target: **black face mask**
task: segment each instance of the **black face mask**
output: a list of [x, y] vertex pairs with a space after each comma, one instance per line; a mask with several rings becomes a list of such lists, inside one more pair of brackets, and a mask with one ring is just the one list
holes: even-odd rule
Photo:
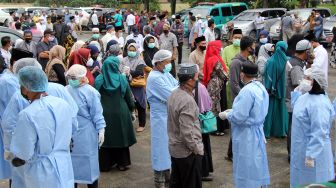
[[253, 50], [250, 51], [249, 49], [250, 56], [251, 54], [253, 56], [255, 53], [255, 49], [251, 47], [249, 48]]
[[91, 56], [91, 57], [95, 62], [97, 60], [97, 56]]
[[180, 24], [181, 22], [180, 21], [176, 21], [176, 24]]
[[269, 51], [267, 52], [270, 57], [272, 56], [274, 52], [273, 51]]
[[32, 40], [32, 38], [25, 38], [25, 42], [28, 43], [30, 43]]
[[199, 48], [201, 51], [205, 51], [206, 50], [206, 46], [199, 46]]
[[168, 34], [169, 32], [169, 30], [163, 30], [164, 34]]

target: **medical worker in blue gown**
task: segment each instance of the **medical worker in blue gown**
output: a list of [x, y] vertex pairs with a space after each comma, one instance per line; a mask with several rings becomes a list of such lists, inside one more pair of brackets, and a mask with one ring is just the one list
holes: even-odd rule
[[235, 99], [233, 104], [233, 108], [220, 113], [219, 116], [222, 119], [227, 119], [230, 121], [232, 129], [233, 157], [233, 173], [234, 183], [236, 188], [261, 188], [262, 186], [266, 186], [270, 184], [270, 177], [265, 142], [266, 144], [263, 128], [263, 124], [268, 111], [269, 99], [268, 93], [262, 84], [257, 80], [258, 70], [258, 65], [246, 61], [242, 65], [242, 69], [240, 75], [241, 79], [245, 86], [244, 86]]
[[168, 146], [167, 119], [167, 100], [173, 90], [178, 87], [178, 83], [176, 79], [171, 76], [170, 71], [172, 67], [171, 62], [172, 52], [165, 50], [159, 50], [154, 56], [152, 62], [154, 66], [148, 77], [147, 81], [146, 92], [148, 101], [150, 105], [151, 138], [151, 155], [152, 167], [154, 170], [154, 180], [156, 188], [161, 188], [169, 185], [170, 172], [171, 164], [171, 157], [169, 153]]
[[[20, 91], [16, 91], [11, 98], [3, 114], [3, 117], [1, 123], [0, 121], [3, 134], [4, 147], [7, 155], [9, 158], [6, 160], [11, 160], [13, 157], [9, 151], [10, 144], [12, 135], [15, 129], [19, 112], [21, 111], [29, 105], [29, 101], [27, 99], [23, 98]], [[73, 131], [76, 131], [77, 127], [77, 113], [78, 109], [77, 105], [70, 95], [65, 87], [59, 84], [55, 83], [48, 83], [48, 95], [61, 98], [68, 102], [71, 107], [72, 107], [73, 111]], [[15, 76], [23, 67], [30, 66], [34, 66], [42, 69], [41, 65], [40, 65], [36, 59], [32, 58], [24, 58], [19, 60], [13, 65], [12, 70]], [[19, 188], [24, 187], [23, 171], [23, 167], [15, 167], [11, 166], [12, 172], [12, 183], [11, 188]]]
[[69, 85], [67, 88], [69, 92], [76, 102], [79, 108], [77, 117], [78, 119], [78, 132], [73, 135], [73, 147], [71, 155], [74, 171], [74, 176], [76, 184], [75, 187], [77, 187], [77, 183], [88, 184], [88, 188], [98, 188], [99, 169], [98, 152], [98, 146], [100, 147], [104, 141], [104, 133], [106, 124], [103, 115], [103, 109], [100, 100], [100, 95], [98, 91], [88, 84], [88, 80], [86, 76], [87, 68], [81, 65], [72, 65], [66, 74]]
[[[290, 184], [292, 188], [312, 183], [322, 183], [334, 179], [334, 166], [330, 133], [333, 120], [335, 117], [335, 110], [326, 92], [327, 86], [327, 81], [324, 73], [319, 69], [312, 67], [311, 74], [305, 77], [297, 88], [292, 93], [293, 119], [292, 123], [291, 144], [292, 149], [291, 152], [290, 175]], [[302, 95], [301, 93], [306, 93]]]
[[50, 96], [46, 93], [48, 85], [48, 80], [46, 75], [40, 68], [29, 66], [21, 69], [18, 74], [20, 86], [22, 96], [30, 102], [29, 106], [19, 113], [17, 125], [12, 136], [10, 147], [10, 151], [16, 157], [11, 160], [13, 166], [17, 167], [22, 166], [24, 169], [23, 177], [26, 188], [40, 188], [45, 187], [62, 188], [73, 187], [74, 183], [73, 172], [70, 151], [70, 144], [72, 133], [73, 110], [68, 103], [64, 100], [56, 97]]

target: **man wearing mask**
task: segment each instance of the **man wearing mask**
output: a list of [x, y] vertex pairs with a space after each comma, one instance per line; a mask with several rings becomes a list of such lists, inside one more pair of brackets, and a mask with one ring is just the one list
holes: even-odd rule
[[307, 40], [302, 40], [297, 43], [296, 48], [295, 55], [289, 60], [289, 64], [290, 62], [292, 68], [288, 70], [287, 70], [286, 99], [286, 105], [288, 113], [288, 122], [289, 127], [288, 128], [287, 143], [288, 157], [288, 161], [290, 161], [290, 157], [291, 135], [292, 114], [291, 97], [291, 93], [300, 83], [304, 77], [304, 70], [308, 65], [306, 64], [312, 64], [312, 60], [309, 60], [310, 53], [312, 53], [312, 47], [309, 41]]
[[323, 32], [323, 19], [320, 14], [319, 12], [316, 12], [315, 16], [315, 20], [313, 21], [315, 21], [314, 32], [316, 38], [319, 39], [320, 39], [321, 36]]
[[[67, 25], [62, 22], [62, 16], [58, 16], [57, 18], [57, 22], [53, 24], [53, 30], [55, 33], [55, 35], [57, 39], [59, 45], [64, 46], [64, 42], [67, 35], [69, 31], [68, 27], [67, 26]], [[70, 18], [69, 16], [69, 20], [70, 22]]]
[[160, 42], [159, 40], [160, 49], [163, 50], [167, 50], [173, 53], [172, 56], [171, 62], [172, 64], [172, 70], [169, 72], [174, 76], [172, 77], [176, 77], [175, 61], [177, 57], [177, 50], [178, 44], [176, 36], [172, 33], [170, 32], [170, 28], [169, 24], [164, 24], [163, 27], [163, 32], [160, 36]]
[[202, 184], [201, 180], [202, 158], [204, 154], [204, 147], [202, 142], [202, 138], [200, 124], [198, 117], [199, 115], [199, 110], [193, 95], [193, 91], [196, 85], [198, 78], [198, 72], [196, 64], [181, 64], [178, 75], [179, 79], [179, 87], [173, 91], [168, 100], [168, 118], [167, 122], [168, 128], [169, 148], [169, 152], [171, 156], [172, 167], [172, 171], [170, 179], [170, 187], [183, 188], [191, 187], [194, 188], [201, 188]]
[[24, 32], [24, 41], [22, 41], [17, 44], [16, 44], [15, 48], [17, 48], [32, 52], [33, 53], [33, 57], [36, 58], [36, 42], [34, 41], [32, 41], [32, 32], [28, 30], [27, 30], [25, 31]]
[[151, 28], [150, 33], [150, 34], [154, 36], [155, 34], [154, 29], [157, 24], [156, 19], [157, 18], [153, 16], [152, 18], [151, 16], [148, 26]]
[[121, 27], [116, 27], [115, 30], [115, 36], [117, 40], [116, 40], [121, 48], [123, 48], [125, 41], [123, 36], [122, 27], [120, 26]]
[[49, 52], [51, 48], [56, 44], [50, 41], [53, 41], [55, 38], [51, 35], [53, 35], [53, 32], [52, 31], [47, 29], [44, 33], [44, 37], [42, 39], [36, 46], [36, 50], [37, 58], [43, 69], [44, 71], [49, 59]]
[[[227, 36], [225, 42], [224, 47], [227, 46], [228, 46], [232, 44], [232, 39], [234, 27], [234, 23], [230, 21], [230, 22], [227, 23]], [[223, 27], [225, 26], [224, 24]]]
[[[254, 55], [255, 45], [254, 39], [248, 36], [245, 36], [241, 38], [240, 45], [240, 53], [235, 56], [232, 60], [231, 64], [230, 65], [230, 86], [232, 98], [232, 101], [234, 101], [236, 97], [244, 85], [241, 81], [240, 76], [241, 71], [241, 67], [244, 62], [249, 61], [248, 57]], [[233, 156], [232, 149], [232, 139], [230, 139], [230, 141], [227, 155], [226, 159], [232, 161]]]
[[307, 36], [306, 39], [310, 41], [311, 44], [314, 49], [314, 56], [315, 56], [312, 67], [315, 67], [322, 70], [324, 73], [326, 77], [327, 82], [328, 80], [328, 75], [329, 61], [328, 57], [329, 58], [327, 50], [319, 43], [319, 40], [315, 35], [311, 34]]
[[206, 48], [207, 44], [206, 40], [204, 36], [202, 36], [197, 38], [196, 37], [195, 41], [197, 48], [190, 54], [189, 59], [189, 63], [193, 64], [197, 64], [199, 68], [199, 76], [200, 80], [203, 80], [203, 73], [204, 61]]
[[182, 60], [182, 50], [184, 38], [183, 36], [184, 34], [184, 26], [181, 21], [181, 17], [180, 15], [176, 15], [175, 17], [175, 21], [172, 25], [171, 28], [171, 32], [172, 32], [176, 35], [178, 42], [178, 64], [181, 64]]
[[143, 52], [143, 43], [144, 39], [142, 34], [140, 34], [137, 27], [133, 27], [132, 32], [131, 34], [127, 36], [125, 40], [126, 42], [131, 39], [135, 40], [137, 45], [137, 48], [141, 54], [142, 50]]
[[0, 55], [4, 58], [5, 62], [8, 66], [9, 67], [11, 56], [11, 52], [10, 52], [12, 47], [12, 43], [10, 38], [9, 36], [5, 36], [1, 38], [1, 44], [2, 46], [0, 50]]
[[103, 36], [101, 40], [103, 44], [103, 49], [106, 50], [107, 50], [106, 47], [108, 42], [112, 40], [117, 40], [115, 36], [115, 30], [113, 26], [112, 25], [108, 25], [107, 27], [106, 25], [106, 30], [107, 30], [105, 35]]
[[207, 44], [208, 43], [215, 40], [216, 39], [215, 36], [214, 30], [215, 26], [214, 22], [211, 18], [209, 21], [208, 19], [208, 27], [205, 29], [204, 34]]
[[239, 55], [240, 49], [240, 42], [243, 36], [242, 35], [242, 30], [240, 29], [234, 29], [232, 33], [232, 42], [234, 42], [230, 45], [225, 47], [221, 55], [223, 60], [228, 68], [229, 68], [232, 60], [238, 53]]
[[161, 35], [163, 31], [163, 27], [166, 22], [165, 23], [165, 18], [166, 16], [167, 15], [163, 14], [159, 16], [160, 22], [156, 25], [154, 29], [155, 33], [155, 36], [159, 39], [160, 39], [160, 35]]

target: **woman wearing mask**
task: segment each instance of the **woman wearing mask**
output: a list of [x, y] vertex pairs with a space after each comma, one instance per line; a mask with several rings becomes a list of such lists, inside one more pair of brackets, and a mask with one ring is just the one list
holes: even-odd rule
[[[334, 166], [330, 134], [335, 116], [335, 110], [326, 93], [327, 87], [327, 81], [324, 72], [313, 67], [311, 71], [294, 91], [292, 95], [293, 115], [291, 133], [291, 152], [290, 175], [290, 183], [291, 187], [297, 187], [318, 182], [325, 182], [334, 179]], [[309, 70], [308, 68], [305, 73]]]
[[273, 55], [274, 49], [274, 44], [268, 43], [264, 44], [266, 45], [261, 46], [258, 54], [258, 58], [256, 62], [256, 63], [258, 66], [258, 79], [263, 85], [264, 83], [264, 79], [265, 79], [264, 75], [265, 71], [266, 63], [271, 56]]
[[88, 79], [86, 78], [87, 68], [81, 65], [75, 64], [66, 73], [69, 85], [67, 88], [69, 92], [79, 107], [77, 118], [78, 122], [78, 131], [73, 136], [73, 146], [71, 156], [74, 170], [75, 188], [77, 188], [77, 183], [81, 183], [88, 184], [88, 188], [98, 188], [99, 169], [98, 152], [98, 148], [103, 144], [104, 140], [105, 127], [106, 125], [103, 115], [103, 110], [100, 99], [100, 93], [88, 84]]
[[[102, 73], [97, 78], [95, 82], [95, 87], [101, 95], [101, 101], [103, 109], [103, 114], [106, 122], [105, 135], [105, 140], [99, 151], [99, 159], [100, 171], [105, 172], [110, 171], [113, 166], [117, 163], [117, 168], [121, 171], [127, 170], [127, 166], [131, 164], [129, 147], [136, 143], [135, 135], [131, 118], [131, 111], [133, 111], [134, 105], [131, 89], [125, 76], [120, 74], [119, 67], [120, 61], [116, 56], [110, 55], [104, 62], [102, 68]], [[116, 51], [111, 53], [116, 53]]]
[[149, 36], [145, 38], [143, 46], [144, 51], [143, 52], [143, 57], [146, 64], [148, 66], [152, 68], [153, 68], [153, 66], [152, 61], [155, 53], [160, 50], [155, 46], [155, 38], [153, 36]]
[[87, 47], [90, 51], [90, 55], [91, 57], [87, 63], [87, 66], [89, 70], [90, 70], [94, 77], [95, 78], [100, 74], [101, 70], [101, 59], [99, 55], [100, 52], [99, 51], [97, 47], [93, 45], [88, 45]]
[[58, 83], [64, 86], [66, 85], [66, 81], [65, 76], [66, 67], [63, 62], [64, 61], [65, 53], [65, 48], [59, 45], [56, 45], [50, 49], [49, 55], [49, 59], [50, 59], [47, 64], [46, 67], [45, 71], [49, 82], [53, 82]]
[[[146, 118], [146, 103], [145, 84], [145, 71], [145, 67], [147, 67], [144, 61], [140, 58], [136, 43], [132, 43], [128, 45], [127, 52], [128, 56], [124, 58], [122, 63], [120, 67], [121, 72], [125, 74], [129, 81], [131, 86], [132, 92], [134, 96], [136, 101], [135, 105], [138, 112], [138, 116], [139, 126], [137, 129], [137, 132], [142, 132], [145, 130]], [[141, 80], [141, 82], [144, 82], [142, 85], [134, 85], [135, 80]]]
[[212, 100], [212, 111], [217, 118], [217, 130], [216, 135], [220, 136], [224, 135], [224, 131], [226, 127], [230, 127], [227, 120], [221, 120], [218, 116], [219, 112], [223, 111], [227, 109], [226, 83], [228, 79], [227, 70], [226, 66], [219, 54], [221, 47], [221, 41], [217, 40], [209, 43], [207, 49], [205, 57], [205, 62], [203, 71], [204, 75], [203, 83], [207, 88], [210, 96]]
[[128, 55], [128, 47], [131, 43], [135, 43], [137, 42], [133, 39], [128, 39], [130, 40], [127, 40], [125, 45], [123, 49], [123, 57], [127, 57]]
[[269, 32], [266, 30], [262, 30], [259, 35], [259, 44], [256, 46], [255, 51], [255, 56], [258, 56], [260, 47], [267, 43], [271, 43], [270, 37], [269, 36]]
[[[68, 67], [70, 68], [72, 65], [77, 64], [82, 65], [86, 67], [87, 67], [87, 64], [90, 58], [90, 50], [85, 48], [80, 48], [80, 49], [74, 52], [73, 51], [72, 57], [71, 55], [69, 59], [69, 63]], [[89, 83], [92, 87], [94, 83], [94, 77], [91, 72], [92, 71], [87, 71], [86, 77], [88, 78], [89, 82]]]
[[286, 96], [286, 67], [288, 59], [285, 53], [287, 49], [287, 45], [285, 41], [281, 41], [276, 44], [275, 52], [272, 56], [267, 62], [265, 70], [265, 87], [269, 94], [269, 106], [267, 115], [264, 123], [264, 127], [265, 137], [268, 138], [271, 136], [279, 137], [283, 137], [287, 135], [288, 129], [288, 114], [285, 102]]

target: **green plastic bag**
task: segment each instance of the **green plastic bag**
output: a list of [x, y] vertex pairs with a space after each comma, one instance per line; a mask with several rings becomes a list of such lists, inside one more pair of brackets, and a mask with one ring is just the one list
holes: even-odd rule
[[202, 114], [199, 114], [199, 118], [201, 126], [202, 133], [209, 133], [217, 131], [217, 120], [215, 115], [210, 111], [206, 112]]

